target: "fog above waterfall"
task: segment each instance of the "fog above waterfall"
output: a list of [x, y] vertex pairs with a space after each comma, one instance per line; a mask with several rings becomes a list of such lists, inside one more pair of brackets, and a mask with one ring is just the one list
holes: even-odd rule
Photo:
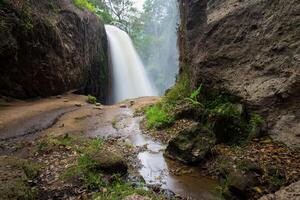
[[135, 40], [135, 44], [146, 68], [147, 73], [157, 89], [160, 95], [164, 93], [166, 89], [170, 88], [175, 82], [178, 71], [179, 59], [179, 52], [177, 46], [177, 29], [179, 22], [179, 10], [177, 0], [145, 0], [141, 17], [142, 22], [141, 33], [138, 37], [137, 42]]

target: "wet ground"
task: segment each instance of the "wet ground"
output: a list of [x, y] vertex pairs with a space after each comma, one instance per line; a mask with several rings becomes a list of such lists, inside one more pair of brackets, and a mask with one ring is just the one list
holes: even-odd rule
[[165, 146], [149, 136], [143, 134], [140, 129], [140, 122], [143, 117], [134, 117], [134, 110], [144, 105], [150, 104], [157, 101], [158, 97], [141, 98], [137, 100], [131, 105], [130, 101], [121, 104], [109, 106], [96, 106], [85, 103], [86, 97], [71, 94], [32, 102], [10, 102], [1, 107], [0, 114], [0, 153], [5, 154], [12, 153], [17, 150], [10, 145], [25, 141], [29, 141], [44, 135], [53, 135], [57, 136], [61, 135], [70, 134], [74, 135], [83, 133], [90, 137], [100, 137], [106, 139], [111, 139], [120, 140], [131, 146], [141, 149], [136, 157], [139, 164], [136, 169], [145, 180], [148, 185], [154, 185], [171, 191], [184, 197], [194, 199], [216, 199], [216, 182], [201, 176], [200, 172], [196, 168], [184, 166], [168, 159], [164, 158], [163, 154]]
[[[183, 197], [191, 199], [204, 199], [208, 200], [217, 198], [217, 194], [216, 189], [217, 185], [216, 181], [203, 177], [196, 167], [188, 167], [165, 158], [163, 154], [166, 147], [162, 144], [149, 136], [143, 134], [140, 129], [140, 123], [143, 117], [134, 117], [133, 108], [122, 108], [118, 107], [114, 112], [104, 112], [103, 114], [105, 119], [111, 119], [114, 121], [113, 126], [115, 130], [114, 132], [110, 132], [111, 126], [105, 126], [93, 132], [93, 136], [108, 137], [119, 137], [129, 144], [136, 147], [141, 147], [143, 150], [138, 153], [138, 158], [141, 166], [138, 170], [148, 185], [152, 185], [159, 186], [164, 189], [169, 190]], [[104, 115], [109, 115], [109, 117]]]

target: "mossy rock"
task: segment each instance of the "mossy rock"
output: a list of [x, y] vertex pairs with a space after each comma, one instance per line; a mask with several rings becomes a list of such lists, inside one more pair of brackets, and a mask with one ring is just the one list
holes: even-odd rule
[[206, 113], [204, 109], [200, 106], [196, 105], [192, 105], [192, 104], [186, 101], [182, 101], [181, 103], [177, 104], [175, 108], [172, 112], [172, 114], [177, 120], [182, 119], [189, 119], [200, 120], [204, 117]]
[[240, 171], [236, 171], [238, 172], [231, 172], [228, 176], [224, 195], [225, 199], [247, 199], [250, 197], [252, 188], [258, 185], [259, 181], [257, 177], [256, 177], [254, 173], [248, 173], [244, 174]]
[[128, 169], [127, 163], [123, 153], [119, 151], [112, 151], [104, 148], [91, 155], [92, 159], [96, 161], [96, 167], [105, 172], [113, 174], [117, 173], [122, 174], [126, 174]]
[[38, 173], [37, 167], [31, 163], [25, 160], [14, 157], [1, 156], [0, 159], [0, 195], [1, 199], [5, 200], [14, 199], [35, 199], [35, 193], [33, 189], [29, 182], [32, 182], [32, 179], [36, 177]]
[[165, 155], [173, 159], [176, 159], [184, 163], [188, 164], [192, 164], [197, 163], [203, 160], [210, 151], [215, 144], [215, 137], [213, 133], [207, 129], [206, 129], [200, 124], [195, 122], [189, 127], [183, 130], [173, 139], [169, 143], [167, 147]]

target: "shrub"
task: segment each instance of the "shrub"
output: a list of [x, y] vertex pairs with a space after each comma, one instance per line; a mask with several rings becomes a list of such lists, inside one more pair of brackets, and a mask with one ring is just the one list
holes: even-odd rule
[[202, 89], [202, 83], [197, 90], [193, 91], [191, 95], [189, 97], [185, 98], [185, 99], [191, 103], [191, 104], [195, 106], [199, 106], [203, 107], [203, 104], [198, 101], [198, 97], [201, 93]]
[[97, 98], [93, 96], [89, 95], [88, 94], [87, 101], [88, 103], [92, 104], [96, 104], [97, 102]]
[[83, 9], [85, 8], [91, 12], [94, 13], [96, 12], [96, 9], [93, 4], [92, 4], [87, 0], [73, 0], [74, 3], [76, 7], [81, 8], [79, 9]]
[[157, 129], [166, 127], [170, 125], [174, 122], [174, 118], [167, 113], [165, 109], [164, 110], [161, 104], [157, 104], [146, 108], [145, 112], [147, 120], [147, 125], [146, 123], [147, 128], [155, 128]]

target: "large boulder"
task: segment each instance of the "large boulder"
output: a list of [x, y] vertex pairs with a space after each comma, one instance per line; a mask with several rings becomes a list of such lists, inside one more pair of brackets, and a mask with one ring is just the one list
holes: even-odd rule
[[126, 174], [128, 169], [127, 163], [123, 153], [118, 150], [113, 151], [110, 149], [102, 148], [102, 149], [92, 154], [91, 157], [95, 162], [96, 160], [96, 167], [105, 172], [113, 174], [117, 173], [122, 174]]
[[254, 110], [264, 117], [268, 123], [273, 138], [280, 140], [293, 147], [300, 147], [299, 127], [300, 121], [300, 67], [300, 27], [300, 5], [298, 0], [247, 0], [181, 0], [180, 6], [181, 10], [180, 44], [182, 64], [180, 72], [186, 70], [190, 75], [191, 87], [195, 89], [201, 84], [206, 87], [216, 87], [238, 97], [247, 105], [247, 109]]
[[216, 140], [214, 134], [208, 130], [198, 123], [194, 123], [189, 127], [179, 132], [177, 136], [170, 141], [167, 147], [165, 154], [166, 156], [180, 161], [187, 164], [193, 164], [199, 162], [204, 159], [206, 155], [210, 152], [211, 148], [215, 145]]
[[86, 93], [93, 95], [104, 102], [108, 87], [108, 64], [107, 51], [108, 45], [104, 25], [98, 17], [86, 10], [80, 9], [73, 5], [72, 0], [21, 0], [2, 0], [0, 3], [0, 72], [0, 95], [22, 98], [42, 97], [59, 94], [71, 90], [79, 90], [79, 92]]
[[300, 181], [297, 182], [292, 184], [288, 186], [283, 188], [276, 192], [277, 193], [267, 195], [260, 198], [259, 200], [292, 200], [296, 200], [300, 199]]

